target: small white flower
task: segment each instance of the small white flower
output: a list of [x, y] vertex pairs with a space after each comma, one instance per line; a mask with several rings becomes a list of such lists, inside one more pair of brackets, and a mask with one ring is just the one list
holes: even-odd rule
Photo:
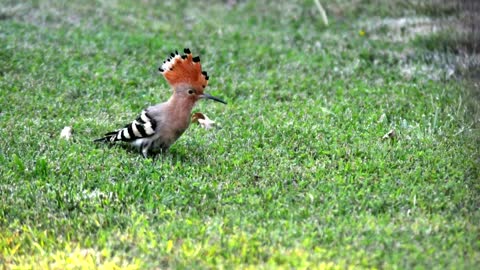
[[60, 134], [60, 138], [67, 140], [69, 140], [72, 136], [73, 128], [71, 126], [67, 126], [63, 128]]

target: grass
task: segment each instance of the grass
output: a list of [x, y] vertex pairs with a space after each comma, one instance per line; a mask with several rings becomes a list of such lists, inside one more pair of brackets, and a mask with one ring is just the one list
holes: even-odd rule
[[[241, 1], [232, 7], [221, 1], [136, 1], [66, 1], [3, 1], [0, 10], [0, 178], [0, 262], [7, 269], [55, 269], [256, 268], [342, 269], [346, 268], [425, 269], [439, 268], [474, 269], [480, 262], [479, 108], [471, 85], [454, 66], [454, 76], [450, 76], [444, 50], [432, 51], [436, 34], [423, 33], [426, 42], [407, 34], [415, 25], [402, 26], [401, 32], [390, 24], [374, 27], [381, 19], [420, 15], [405, 7], [367, 2], [321, 1], [329, 16], [330, 26], [325, 28], [312, 1]], [[195, 108], [221, 124], [221, 130], [203, 130], [193, 125], [167, 153], [155, 161], [118, 147], [109, 147], [92, 143], [95, 138], [134, 119], [144, 107], [166, 100], [171, 91], [156, 69], [172, 50], [188, 47], [202, 56], [202, 64], [210, 76], [208, 91], [229, 101], [228, 106], [204, 101]], [[59, 140], [60, 130], [70, 124], [74, 130], [72, 141]], [[395, 139], [381, 140], [383, 135], [394, 128]], [[391, 32], [402, 38], [392, 41]]]

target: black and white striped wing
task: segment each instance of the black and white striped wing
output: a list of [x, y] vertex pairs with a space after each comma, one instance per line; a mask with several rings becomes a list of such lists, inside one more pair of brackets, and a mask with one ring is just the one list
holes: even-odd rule
[[157, 124], [155, 120], [150, 116], [146, 110], [144, 110], [137, 119], [123, 128], [106, 134], [105, 135], [104, 140], [112, 142], [119, 141], [123, 141], [130, 142], [138, 139], [147, 138], [151, 136], [155, 133], [156, 126]]

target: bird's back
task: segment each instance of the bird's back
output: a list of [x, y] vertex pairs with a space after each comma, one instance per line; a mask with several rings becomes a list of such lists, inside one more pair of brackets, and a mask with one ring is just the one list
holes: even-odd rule
[[191, 110], [181, 110], [176, 103], [169, 100], [169, 102], [162, 103], [148, 108], [147, 111], [153, 118], [156, 123], [155, 135], [151, 138], [154, 150], [166, 150], [182, 135], [189, 126]]

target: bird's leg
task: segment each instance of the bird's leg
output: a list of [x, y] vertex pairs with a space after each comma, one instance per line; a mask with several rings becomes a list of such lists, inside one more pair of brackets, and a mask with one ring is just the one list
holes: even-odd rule
[[165, 157], [165, 152], [164, 148], [161, 147], [158, 149], [159, 150], [155, 152], [155, 157], [154, 155], [155, 160], [161, 159], [161, 161], [164, 161]]
[[141, 146], [141, 151], [144, 158], [147, 158], [148, 156], [149, 149], [151, 145], [151, 142], [144, 142]]
[[154, 166], [155, 164], [156, 166], [156, 163], [159, 158], [157, 157], [160, 156], [156, 153], [154, 154], [153, 154], [152, 158]]

